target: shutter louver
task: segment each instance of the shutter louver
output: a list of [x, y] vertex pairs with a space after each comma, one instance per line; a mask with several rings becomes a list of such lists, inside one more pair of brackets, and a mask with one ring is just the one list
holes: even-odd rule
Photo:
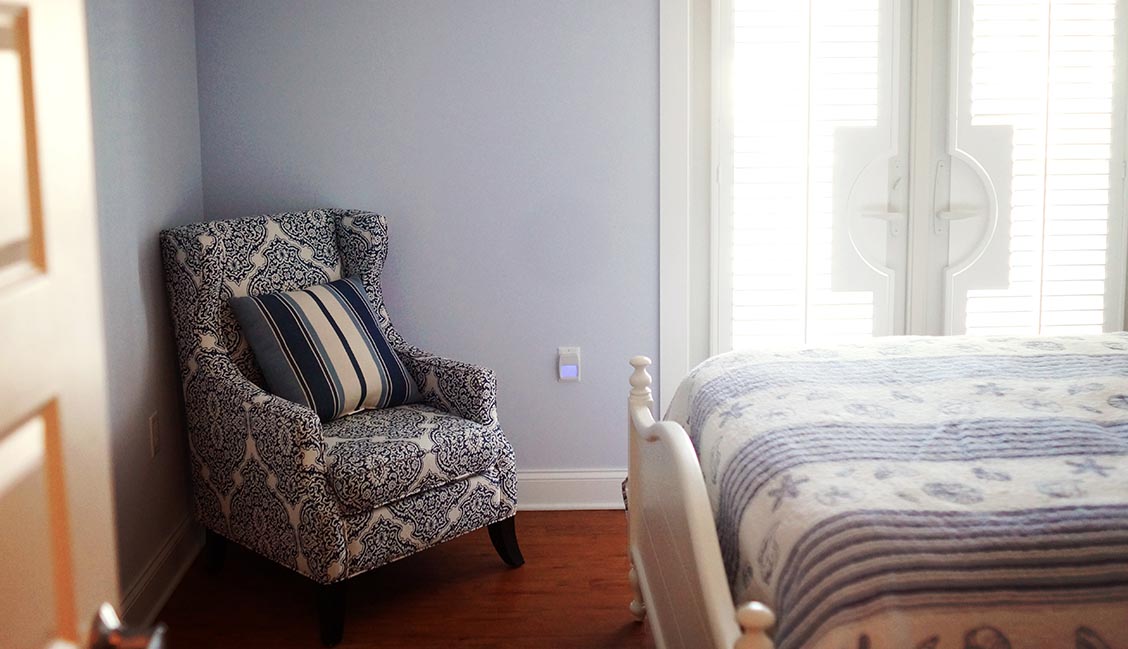
[[733, 348], [863, 338], [873, 334], [874, 295], [863, 291], [834, 291], [831, 286], [834, 150], [836, 131], [845, 127], [876, 127], [881, 88], [879, 51], [880, 17], [878, 0], [814, 0], [808, 1], [740, 0], [734, 3], [734, 38], [732, 80], [732, 233], [731, 324]]
[[[720, 0], [723, 39], [713, 61], [721, 70], [714, 137], [718, 176], [714, 201], [717, 228], [714, 350], [849, 341], [884, 333], [1055, 334], [1094, 333], [1123, 326], [1128, 157], [1127, 83], [1128, 40], [1122, 32], [1128, 0], [946, 0], [941, 4], [883, 0]], [[910, 59], [921, 77], [909, 85]], [[876, 223], [884, 218], [892, 225], [883, 234]]]
[[1114, 64], [1116, 0], [1050, 1], [975, 0], [972, 19], [971, 124], [1011, 126], [1013, 135], [1009, 286], [1005, 289], [968, 291], [966, 331], [972, 334], [1046, 333], [1051, 334], [1102, 332], [1106, 318], [1106, 265], [1109, 243], [1112, 167]]

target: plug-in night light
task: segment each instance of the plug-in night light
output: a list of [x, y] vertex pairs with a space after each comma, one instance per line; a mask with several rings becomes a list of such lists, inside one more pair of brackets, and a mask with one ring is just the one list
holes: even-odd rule
[[558, 381], [563, 382], [576, 382], [580, 381], [580, 347], [560, 347], [558, 350]]

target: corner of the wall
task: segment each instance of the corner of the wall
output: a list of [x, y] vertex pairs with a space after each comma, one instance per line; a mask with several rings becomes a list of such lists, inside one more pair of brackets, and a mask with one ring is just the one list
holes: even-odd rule
[[139, 576], [123, 591], [122, 606], [123, 619], [134, 625], [151, 625], [203, 547], [204, 536], [202, 528], [188, 515], [179, 524]]

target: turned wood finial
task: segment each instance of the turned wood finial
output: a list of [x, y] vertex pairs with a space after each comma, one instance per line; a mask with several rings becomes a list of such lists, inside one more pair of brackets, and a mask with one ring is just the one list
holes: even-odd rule
[[629, 607], [631, 613], [637, 621], [642, 621], [646, 614], [646, 609], [641, 592], [641, 588], [637, 572], [632, 560], [629, 572], [629, 579], [634, 595]]
[[635, 368], [630, 378], [630, 385], [632, 386], [631, 395], [632, 399], [637, 398], [650, 402], [651, 394], [650, 386], [652, 382], [652, 378], [645, 369], [652, 363], [648, 357], [639, 355], [630, 359], [630, 364]]
[[742, 630], [742, 634], [735, 644], [733, 649], [773, 649], [774, 644], [765, 631], [775, 624], [776, 618], [774, 613], [766, 606], [758, 602], [748, 602], [737, 608], [735, 618]]

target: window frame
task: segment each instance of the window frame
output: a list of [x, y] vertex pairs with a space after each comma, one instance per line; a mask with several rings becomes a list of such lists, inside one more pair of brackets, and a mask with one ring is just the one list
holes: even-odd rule
[[[705, 128], [695, 124], [690, 94], [694, 86], [693, 58], [705, 50], [713, 61], [719, 61], [717, 35], [725, 27], [721, 9], [732, 0], [659, 0], [659, 64], [660, 162], [659, 167], [660, 357], [659, 394], [663, 411], [681, 380], [695, 364], [723, 350], [724, 328], [718, 313], [719, 294], [728, 286], [718, 259], [722, 244], [719, 187], [721, 169], [714, 118], [717, 105], [723, 105], [721, 83], [727, 71], [715, 65], [710, 66], [709, 120]], [[931, 171], [936, 157], [947, 154], [946, 131], [932, 127], [938, 111], [947, 111], [955, 82], [948, 60], [955, 35], [950, 28], [959, 10], [959, 0], [939, 4], [926, 0], [912, 0], [909, 5], [911, 30], [910, 65], [910, 140], [908, 222], [910, 233], [907, 267], [906, 334], [941, 334], [945, 332], [943, 272], [933, 260], [935, 248], [925, 232], [933, 233], [934, 190]], [[1128, 328], [1128, 213], [1128, 162], [1118, 191], [1110, 190], [1110, 209], [1121, 212], [1120, 226], [1109, 230], [1108, 279], [1116, 284], [1107, 294], [1119, 298], [1106, 318], [1106, 326]], [[708, 276], [708, 315], [705, 327], [694, 321], [690, 306], [701, 300], [692, 278], [703, 269], [690, 252], [690, 234], [696, 229], [707, 229], [710, 246], [706, 265]], [[1115, 58], [1119, 70], [1128, 66], [1128, 28], [1118, 35]], [[1122, 161], [1128, 156], [1128, 110], [1124, 111], [1121, 136], [1114, 142]], [[692, 37], [704, 20], [710, 25], [708, 44]], [[693, 168], [705, 165], [712, 172], [706, 184], [694, 178]], [[1128, 26], [1128, 2], [1117, 3], [1118, 21]], [[1116, 101], [1128, 106], [1128, 86], [1118, 83]], [[707, 160], [691, 145], [705, 138], [710, 142]], [[696, 208], [693, 197], [707, 196], [707, 209]], [[943, 75], [934, 75], [937, 60], [943, 63]]]

